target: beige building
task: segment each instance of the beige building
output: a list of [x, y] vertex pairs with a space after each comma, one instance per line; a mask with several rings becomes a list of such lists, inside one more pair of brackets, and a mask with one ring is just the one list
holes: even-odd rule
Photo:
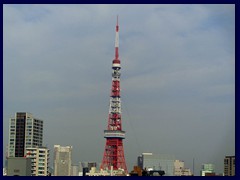
[[49, 149], [45, 147], [36, 147], [34, 148], [27, 148], [27, 154], [26, 156], [31, 158], [32, 159], [32, 163], [31, 172], [32, 176], [47, 176], [49, 171]]
[[185, 168], [184, 165], [184, 161], [176, 160], [174, 162], [174, 176], [192, 176], [191, 170], [189, 168]]
[[224, 161], [224, 176], [235, 176], [235, 156], [225, 156]]
[[54, 175], [57, 176], [71, 176], [72, 156], [72, 146], [66, 146], [54, 145]]

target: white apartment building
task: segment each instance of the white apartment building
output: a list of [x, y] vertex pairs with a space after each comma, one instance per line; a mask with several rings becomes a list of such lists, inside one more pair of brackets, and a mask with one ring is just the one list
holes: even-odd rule
[[31, 172], [32, 176], [47, 176], [49, 171], [49, 149], [45, 147], [35, 147], [33, 148], [27, 148], [27, 153], [26, 157], [30, 157], [32, 159], [32, 163]]

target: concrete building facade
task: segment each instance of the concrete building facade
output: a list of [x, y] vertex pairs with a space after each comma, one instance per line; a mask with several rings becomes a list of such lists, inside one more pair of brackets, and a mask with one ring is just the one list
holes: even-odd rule
[[49, 172], [49, 149], [45, 147], [36, 147], [34, 148], [27, 148], [27, 153], [26, 157], [27, 157], [31, 158], [32, 162], [31, 172], [32, 176], [47, 176]]
[[72, 146], [66, 146], [54, 145], [54, 175], [57, 176], [71, 176], [72, 157]]
[[7, 157], [24, 157], [26, 154], [26, 148], [36, 147], [38, 146], [42, 146], [43, 138], [43, 121], [39, 119], [34, 118], [32, 114], [25, 112], [16, 112], [14, 118], [10, 118], [9, 127], [9, 132], [8, 153]]
[[7, 172], [7, 176], [31, 176], [31, 160], [30, 158], [22, 157], [9, 157], [8, 160]]
[[224, 161], [224, 176], [235, 176], [235, 156], [225, 156]]

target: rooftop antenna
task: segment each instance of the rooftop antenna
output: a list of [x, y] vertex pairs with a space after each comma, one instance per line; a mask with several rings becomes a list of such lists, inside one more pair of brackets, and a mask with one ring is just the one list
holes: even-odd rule
[[115, 44], [115, 60], [119, 60], [118, 57], [119, 59], [119, 54], [118, 50], [119, 46], [119, 31], [118, 18], [118, 14], [117, 16], [117, 20], [116, 29]]

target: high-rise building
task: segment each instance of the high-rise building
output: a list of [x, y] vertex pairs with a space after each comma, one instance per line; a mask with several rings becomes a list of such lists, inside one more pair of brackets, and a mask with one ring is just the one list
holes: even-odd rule
[[235, 176], [235, 156], [225, 156], [224, 161], [224, 176]]
[[9, 134], [8, 153], [7, 157], [24, 157], [26, 154], [26, 148], [30, 148], [40, 146], [42, 146], [43, 140], [43, 120], [38, 119], [34, 118], [32, 114], [25, 112], [17, 112], [14, 118], [10, 118], [9, 127]]
[[142, 169], [146, 169], [147, 171], [154, 170], [161, 170], [165, 172], [165, 176], [174, 176], [174, 163], [175, 159], [174, 155], [166, 154], [160, 154], [146, 153], [142, 153], [142, 155], [138, 157], [138, 166], [142, 168]]
[[32, 176], [47, 176], [49, 172], [49, 149], [45, 147], [35, 147], [33, 148], [27, 148], [27, 153], [26, 157], [32, 158], [31, 159], [32, 165], [31, 172]]
[[57, 176], [71, 176], [71, 172], [72, 158], [72, 146], [66, 146], [54, 145], [54, 175]]
[[118, 17], [117, 20], [116, 30], [115, 45], [115, 57], [113, 61], [112, 62], [112, 83], [110, 101], [109, 111], [108, 118], [108, 123], [107, 130], [104, 131], [104, 137], [106, 138], [106, 142], [101, 167], [101, 169], [111, 169], [112, 166], [114, 170], [123, 169], [126, 174], [127, 172], [127, 167], [125, 161], [123, 144], [123, 140], [125, 137], [125, 131], [122, 130], [121, 106], [120, 87], [120, 74], [121, 66], [120, 62], [118, 49], [119, 47], [119, 34]]
[[206, 176], [206, 174], [215, 173], [214, 166], [213, 164], [204, 164], [203, 163], [202, 168], [200, 172], [200, 176]]

